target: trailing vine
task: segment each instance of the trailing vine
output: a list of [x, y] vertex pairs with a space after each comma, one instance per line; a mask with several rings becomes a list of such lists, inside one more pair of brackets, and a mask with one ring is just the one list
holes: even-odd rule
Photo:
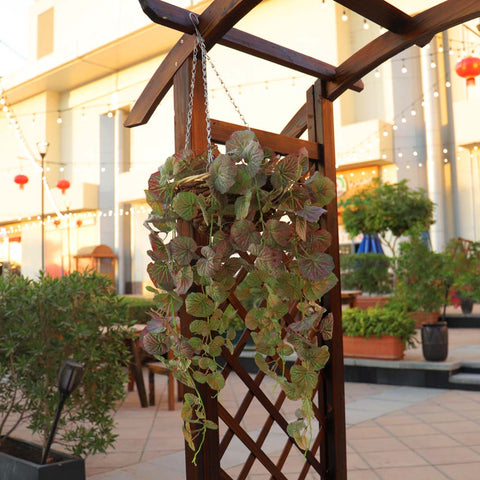
[[[237, 331], [249, 330], [256, 347], [255, 361], [260, 370], [275, 380], [289, 399], [301, 401], [296, 420], [289, 424], [287, 431], [303, 450], [309, 447], [308, 429], [315, 414], [311, 400], [317, 387], [319, 373], [329, 359], [328, 347], [319, 339], [330, 340], [334, 320], [320, 303], [322, 297], [336, 282], [332, 258], [325, 252], [330, 244], [330, 234], [320, 226], [320, 219], [326, 211], [323, 207], [335, 198], [335, 187], [332, 181], [316, 172], [310, 172], [306, 151], [280, 156], [262, 148], [253, 132], [245, 130], [233, 133], [226, 143], [226, 153], [215, 152], [213, 161], [208, 165], [206, 152], [198, 155], [188, 149], [169, 157], [161, 168], [150, 177], [146, 197], [152, 210], [146, 222], [152, 247], [148, 253], [152, 260], [147, 269], [154, 286], [156, 309], [151, 313], [152, 319], [141, 335], [142, 346], [172, 371], [174, 377], [192, 389], [185, 397], [181, 415], [184, 421], [183, 433], [189, 446], [198, 453], [208, 429], [216, 429], [217, 425], [208, 419], [197, 385], [207, 383], [214, 394], [222, 389], [225, 382], [218, 360], [225, 348], [232, 354]], [[178, 221], [190, 222], [196, 232], [195, 237], [175, 234]], [[181, 335], [180, 319], [190, 322], [188, 335]], [[296, 354], [297, 362], [288, 370], [285, 366], [286, 357]], [[232, 306], [232, 297], [240, 301], [242, 313]]]

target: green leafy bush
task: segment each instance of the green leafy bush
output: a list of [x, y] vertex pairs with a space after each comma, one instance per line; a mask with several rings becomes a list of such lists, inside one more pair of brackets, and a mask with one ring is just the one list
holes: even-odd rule
[[33, 281], [20, 276], [0, 276], [0, 400], [0, 439], [10, 434], [19, 424], [24, 423], [46, 441], [58, 403], [57, 375], [63, 360], [70, 359], [85, 364], [85, 372], [81, 385], [66, 402], [55, 441], [71, 453], [82, 456], [98, 452], [105, 452], [115, 441], [113, 413], [118, 401], [124, 397], [126, 376], [125, 362], [129, 357], [124, 345], [126, 318], [126, 306], [112, 290], [110, 280], [100, 274], [85, 272], [76, 272], [61, 278], [52, 278], [42, 274], [38, 280]]
[[444, 273], [446, 280], [455, 293], [455, 296], [461, 299], [472, 300], [476, 302], [480, 302], [480, 243], [467, 241], [458, 238], [450, 240], [444, 253], [445, 265]]
[[392, 289], [392, 280], [389, 271], [391, 263], [391, 259], [384, 254], [372, 253], [356, 254], [342, 255], [340, 259], [341, 261], [341, 274], [342, 288], [349, 290], [361, 290], [365, 293], [374, 294], [383, 294], [390, 293]]
[[431, 251], [429, 247], [425, 244], [419, 235], [411, 235], [409, 242], [400, 243], [400, 252], [397, 261], [397, 279], [393, 301], [399, 301], [410, 311], [437, 312], [446, 301], [447, 286], [444, 273], [444, 259], [443, 255]]
[[411, 319], [406, 310], [391, 307], [387, 305], [382, 308], [375, 307], [366, 309], [352, 308], [344, 310], [342, 315], [343, 329], [343, 335], [351, 337], [362, 336], [368, 338], [372, 336], [378, 338], [384, 335], [391, 335], [400, 338], [405, 346], [414, 346], [413, 339], [416, 333], [415, 326], [415, 320]]
[[141, 297], [123, 296], [122, 299], [127, 308], [127, 316], [128, 320], [134, 323], [140, 324], [144, 324], [148, 323], [151, 319], [150, 313], [155, 305], [153, 298]]

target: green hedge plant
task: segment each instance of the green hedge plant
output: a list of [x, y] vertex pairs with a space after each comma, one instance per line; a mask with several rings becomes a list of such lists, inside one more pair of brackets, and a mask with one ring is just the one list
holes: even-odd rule
[[104, 276], [89, 272], [76, 272], [61, 278], [53, 278], [42, 274], [36, 281], [19, 276], [0, 276], [0, 392], [0, 440], [13, 433], [20, 424], [24, 424], [46, 442], [58, 403], [57, 375], [62, 362], [67, 358], [85, 364], [85, 373], [80, 387], [67, 399], [56, 436], [56, 441], [63, 449], [80, 456], [106, 451], [115, 441], [113, 412], [125, 393], [126, 371], [125, 366], [128, 356], [124, 343], [126, 320], [126, 308], [121, 300], [112, 290], [110, 280]]
[[350, 254], [341, 256], [341, 274], [342, 288], [348, 290], [360, 290], [365, 293], [372, 294], [389, 294], [392, 290], [392, 280], [390, 272], [391, 258], [383, 254], [375, 253], [362, 253], [360, 254]]
[[414, 338], [416, 333], [415, 322], [409, 315], [405, 309], [392, 307], [388, 304], [384, 307], [380, 308], [376, 307], [366, 309], [352, 308], [344, 310], [342, 314], [343, 334], [349, 337], [355, 337], [359, 336], [367, 338], [372, 337], [380, 338], [383, 335], [391, 335], [401, 339], [405, 347], [415, 345]]

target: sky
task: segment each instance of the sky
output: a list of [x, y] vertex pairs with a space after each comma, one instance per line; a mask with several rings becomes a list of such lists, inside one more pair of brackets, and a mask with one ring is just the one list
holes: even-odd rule
[[0, 0], [0, 17], [2, 20], [0, 28], [0, 77], [5, 76], [21, 66], [27, 57], [28, 47], [28, 10], [34, 0]]

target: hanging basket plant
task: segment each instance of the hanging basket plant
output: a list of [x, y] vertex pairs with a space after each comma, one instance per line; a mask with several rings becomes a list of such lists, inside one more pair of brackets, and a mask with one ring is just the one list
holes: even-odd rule
[[[218, 426], [207, 419], [197, 385], [207, 383], [215, 395], [225, 384], [219, 360], [223, 352], [233, 352], [237, 330], [248, 329], [256, 347], [255, 361], [260, 370], [276, 381], [289, 399], [301, 401], [296, 420], [289, 425], [288, 432], [304, 450], [309, 446], [309, 426], [314, 416], [312, 398], [317, 387], [319, 373], [329, 359], [328, 347], [321, 341], [331, 339], [333, 319], [321, 304], [321, 298], [338, 280], [332, 272], [334, 265], [331, 257], [325, 252], [330, 243], [330, 234], [319, 225], [325, 207], [335, 196], [335, 187], [331, 180], [310, 169], [305, 150], [281, 157], [261, 147], [253, 132], [246, 130], [234, 133], [226, 143], [226, 153], [215, 152], [209, 164], [207, 153], [197, 154], [187, 150], [169, 157], [161, 168], [150, 177], [146, 197], [152, 211], [146, 222], [152, 247], [148, 253], [152, 260], [147, 269], [154, 286], [156, 308], [151, 314], [153, 319], [142, 333], [141, 340], [144, 348], [171, 370], [177, 379], [193, 390], [185, 395], [182, 412], [184, 435], [190, 447], [198, 453], [207, 429], [214, 429]], [[196, 232], [190, 236], [178, 235], [176, 229], [179, 221], [190, 222]], [[286, 357], [294, 354], [298, 360], [289, 370], [285, 368]], [[181, 333], [180, 322], [189, 322], [187, 335]]]

